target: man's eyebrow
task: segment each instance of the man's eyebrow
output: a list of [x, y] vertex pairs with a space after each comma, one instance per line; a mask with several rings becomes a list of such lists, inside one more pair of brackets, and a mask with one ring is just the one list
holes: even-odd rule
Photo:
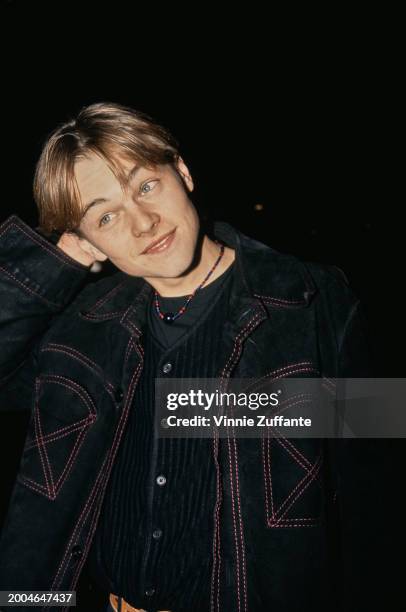
[[[108, 202], [109, 200], [105, 198], [96, 198], [89, 203], [85, 206], [81, 218], [83, 219], [89, 209], [98, 204]], [[126, 178], [128, 184], [130, 182], [142, 167], [143, 166], [135, 165], [129, 173]]]

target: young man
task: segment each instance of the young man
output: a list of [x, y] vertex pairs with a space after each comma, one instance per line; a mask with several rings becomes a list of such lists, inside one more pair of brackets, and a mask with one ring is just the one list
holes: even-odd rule
[[[101, 103], [84, 108], [77, 117], [49, 135], [36, 169], [34, 192], [41, 221], [36, 232], [14, 214], [0, 226], [1, 307], [1, 408], [31, 410], [32, 415], [20, 467], [0, 542], [0, 588], [11, 590], [75, 590], [86, 572], [105, 594], [109, 609], [234, 612], [350, 610], [358, 595], [356, 574], [364, 554], [357, 543], [360, 524], [347, 507], [361, 502], [347, 497], [347, 478], [354, 468], [347, 447], [320, 440], [239, 439], [231, 429], [227, 438], [162, 438], [154, 432], [155, 378], [261, 378], [370, 376], [370, 366], [360, 307], [342, 272], [334, 266], [303, 262], [244, 235], [225, 221], [204, 228], [192, 199], [193, 179], [172, 135], [146, 115], [117, 104]], [[91, 264], [109, 259], [119, 270], [96, 283], [87, 283]]]

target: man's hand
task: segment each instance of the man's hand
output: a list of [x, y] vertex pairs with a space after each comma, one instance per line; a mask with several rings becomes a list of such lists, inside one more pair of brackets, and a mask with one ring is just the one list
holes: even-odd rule
[[78, 236], [74, 233], [68, 232], [64, 232], [59, 239], [56, 245], [58, 247], [68, 255], [80, 263], [84, 265], [91, 266], [97, 259], [81, 246], [86, 242], [86, 241]]

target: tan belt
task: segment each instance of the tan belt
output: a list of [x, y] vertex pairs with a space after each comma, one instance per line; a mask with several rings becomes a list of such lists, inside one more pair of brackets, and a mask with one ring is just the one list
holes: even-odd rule
[[[147, 612], [143, 609], [135, 608], [125, 601], [123, 597], [121, 599], [122, 602], [121, 607], [121, 612]], [[116, 612], [118, 612], [118, 602], [119, 598], [116, 594], [110, 593], [109, 598], [111, 604], [113, 608]], [[165, 611], [158, 611], [161, 612], [172, 612], [169, 610]]]

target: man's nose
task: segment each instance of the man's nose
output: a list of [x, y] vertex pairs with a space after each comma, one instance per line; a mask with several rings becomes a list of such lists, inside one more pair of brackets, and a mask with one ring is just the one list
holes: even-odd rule
[[135, 210], [134, 203], [132, 207], [128, 210], [128, 214], [131, 231], [135, 237], [139, 237], [144, 233], [148, 234], [159, 222], [159, 215], [151, 211], [146, 211], [141, 209], [141, 206]]

